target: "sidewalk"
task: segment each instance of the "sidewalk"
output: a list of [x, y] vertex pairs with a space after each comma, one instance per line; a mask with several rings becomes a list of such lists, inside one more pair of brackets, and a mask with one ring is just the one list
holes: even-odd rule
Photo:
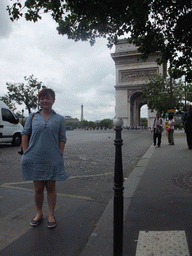
[[[125, 190], [124, 191], [124, 240], [123, 256], [157, 256], [161, 255], [165, 256], [172, 255], [176, 256], [183, 255], [187, 256], [192, 255], [192, 168], [192, 151], [187, 148], [186, 138], [183, 131], [176, 131], [174, 135], [175, 139], [175, 146], [168, 145], [166, 132], [163, 133], [162, 140], [162, 144], [160, 148], [151, 146], [124, 183]], [[110, 202], [98, 224], [91, 236], [81, 256], [113, 256], [113, 198]]]

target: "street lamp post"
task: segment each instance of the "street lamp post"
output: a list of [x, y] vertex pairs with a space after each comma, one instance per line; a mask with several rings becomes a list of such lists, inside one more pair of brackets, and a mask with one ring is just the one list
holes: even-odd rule
[[114, 181], [114, 204], [113, 235], [113, 256], [122, 256], [123, 252], [123, 201], [123, 189], [124, 191], [123, 182], [123, 178], [122, 157], [122, 152], [121, 148], [123, 144], [123, 140], [121, 138], [121, 134], [123, 122], [124, 121], [120, 118], [115, 118], [114, 120], [114, 124], [116, 133], [116, 137], [114, 141], [115, 149], [115, 160]]
[[24, 127], [23, 117], [24, 119], [24, 109], [22, 109], [22, 124]]

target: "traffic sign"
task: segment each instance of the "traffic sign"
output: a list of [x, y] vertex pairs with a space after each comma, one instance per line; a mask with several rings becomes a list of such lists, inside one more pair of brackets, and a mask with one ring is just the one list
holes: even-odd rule
[[170, 109], [166, 112], [170, 113], [174, 113], [175, 111], [175, 109]]

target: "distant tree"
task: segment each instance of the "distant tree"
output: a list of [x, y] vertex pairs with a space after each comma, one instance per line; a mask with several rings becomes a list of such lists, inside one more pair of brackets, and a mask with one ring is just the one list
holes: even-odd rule
[[79, 122], [73, 122], [67, 121], [67, 125], [70, 125], [74, 127], [75, 128], [91, 128], [95, 129], [100, 127], [101, 128], [112, 128], [113, 124], [113, 120], [109, 119], [103, 119], [103, 120], [95, 122], [91, 121], [83, 120]]
[[6, 95], [1, 97], [0, 98], [1, 102], [2, 101], [14, 112], [16, 109], [15, 103], [12, 101], [8, 95]]
[[100, 121], [100, 127], [108, 128], [111, 129], [113, 125], [113, 120], [109, 119], [104, 119]]
[[109, 48], [116, 42], [119, 36], [128, 36], [129, 41], [139, 46], [138, 50], [142, 53], [142, 57], [145, 59], [152, 53], [160, 52], [157, 60], [159, 64], [170, 62], [169, 73], [171, 77], [176, 78], [186, 75], [186, 79], [189, 83], [192, 79], [192, 53], [191, 49], [192, 43], [192, 31], [191, 27], [192, 21], [192, 9], [191, 0], [138, 0], [130, 1], [104, 0], [80, 0], [76, 1], [72, 0], [25, 0], [23, 5], [20, 0], [11, 0], [11, 6], [7, 6], [11, 20], [18, 20], [25, 12], [25, 19], [36, 22], [40, 19], [43, 13], [50, 13], [58, 25], [57, 29], [60, 35], [67, 35], [69, 39], [77, 40], [89, 40], [92, 46], [95, 42], [96, 38], [101, 37], [107, 37]]
[[79, 127], [80, 128], [84, 128], [88, 127], [88, 123], [90, 123], [86, 120], [82, 120], [81, 122], [80, 120]]
[[38, 91], [42, 88], [40, 87], [45, 87], [42, 82], [38, 82], [36, 77], [35, 79], [33, 75], [32, 75], [28, 77], [25, 76], [24, 78], [26, 82], [27, 83], [16, 83], [14, 84], [10, 83], [6, 83], [8, 91], [8, 94], [3, 97], [6, 98], [11, 102], [13, 101], [19, 104], [20, 105], [24, 103], [30, 115], [31, 111], [31, 109], [36, 109], [38, 105]]
[[79, 126], [79, 122], [68, 121], [67, 119], [66, 124], [66, 126], [73, 126], [74, 130], [75, 129]]
[[91, 128], [96, 128], [96, 123], [92, 121], [89, 121], [88, 123], [88, 127]]
[[147, 118], [140, 118], [140, 125], [143, 126], [147, 127], [148, 126], [148, 122]]
[[[158, 111], [164, 115], [171, 106], [170, 105], [170, 79], [164, 77], [160, 75], [157, 75], [156, 77], [150, 78], [148, 82], [142, 85], [142, 90], [143, 96], [141, 97], [145, 98], [145, 100], [149, 108], [149, 109]], [[181, 80], [177, 82], [174, 79], [173, 84], [172, 95], [174, 108], [178, 110], [182, 110], [184, 106], [184, 92], [183, 87], [184, 89], [184, 84]]]

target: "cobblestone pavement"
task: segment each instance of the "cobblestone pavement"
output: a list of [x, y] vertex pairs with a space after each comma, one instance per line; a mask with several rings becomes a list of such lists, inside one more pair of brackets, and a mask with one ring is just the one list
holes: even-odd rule
[[[70, 176], [71, 174], [79, 177], [87, 179], [93, 179], [99, 175], [100, 175], [100, 179], [108, 180], [108, 178], [111, 180], [107, 174], [112, 174], [114, 170], [115, 146], [114, 147], [115, 131], [108, 131], [76, 131], [67, 134], [68, 139], [65, 152], [65, 160], [66, 170]], [[122, 149], [123, 161], [125, 177], [126, 177], [134, 166], [137, 161], [144, 153], [152, 143], [151, 136], [152, 136], [149, 131], [128, 131], [124, 130], [122, 133], [123, 144]]]
[[[68, 132], [67, 135], [68, 140], [67, 143], [64, 157], [65, 161], [66, 170], [70, 178], [65, 182], [64, 189], [65, 191], [71, 188], [71, 192], [80, 195], [89, 196], [95, 200], [102, 202], [108, 202], [113, 194], [113, 178], [114, 170], [115, 148], [114, 143], [115, 133], [112, 129], [107, 131], [76, 131]], [[122, 133], [123, 144], [122, 149], [123, 163], [124, 177], [126, 178], [133, 169], [140, 158], [152, 143], [152, 134], [148, 131], [130, 131], [124, 130]]]
[[[57, 187], [58, 193], [70, 196], [85, 197], [107, 203], [113, 194], [113, 176], [114, 170], [115, 148], [114, 144], [115, 134], [115, 130], [97, 131], [74, 130], [74, 131], [67, 131], [67, 141], [64, 158], [66, 168], [69, 178], [64, 182], [58, 182]], [[134, 131], [123, 130], [122, 133], [123, 144], [122, 149], [123, 163], [124, 177], [126, 178], [133, 169], [140, 158], [152, 143], [152, 134], [148, 131], [144, 130]], [[20, 155], [16, 153], [20, 148], [7, 145], [0, 145], [0, 167], [1, 169], [0, 184], [17, 182], [17, 187], [32, 189], [34, 184], [23, 182], [21, 175], [20, 162]]]

